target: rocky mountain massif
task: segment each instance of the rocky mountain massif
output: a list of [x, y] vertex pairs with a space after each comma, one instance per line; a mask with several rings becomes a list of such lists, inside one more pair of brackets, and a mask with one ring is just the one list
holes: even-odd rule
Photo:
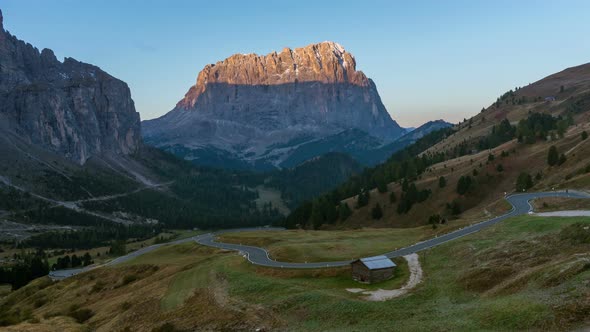
[[[264, 168], [284, 167], [283, 163], [303, 144], [320, 140], [350, 130], [358, 130], [370, 136], [371, 144], [368, 148], [375, 148], [393, 141], [404, 134], [404, 130], [390, 117], [381, 101], [374, 82], [357, 70], [355, 58], [337, 43], [325, 42], [294, 49], [285, 48], [281, 53], [274, 52], [264, 56], [253, 54], [237, 54], [215, 64], [207, 65], [199, 74], [196, 83], [170, 113], [154, 120], [144, 121], [142, 125], [143, 135], [147, 143], [162, 148], [199, 164], [237, 168]], [[335, 139], [334, 146], [352, 143]], [[318, 151], [313, 157], [328, 151]]]
[[137, 150], [140, 144], [140, 119], [130, 95], [129, 89], [125, 83], [109, 75], [97, 67], [68, 58], [61, 62], [56, 59], [53, 51], [46, 49], [41, 51], [4, 30], [2, 13], [0, 13], [0, 131], [14, 135], [30, 143], [58, 153], [79, 164], [84, 164], [92, 155], [103, 153], [128, 154]]

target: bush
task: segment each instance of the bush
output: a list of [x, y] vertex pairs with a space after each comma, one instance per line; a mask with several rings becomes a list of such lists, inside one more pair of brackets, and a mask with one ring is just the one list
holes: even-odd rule
[[498, 164], [496, 168], [497, 171], [499, 172], [503, 172], [504, 170], [503, 166], [502, 164]]
[[584, 130], [581, 134], [581, 138], [582, 140], [586, 140], [588, 137], [588, 133], [585, 131]]
[[46, 304], [48, 301], [48, 299], [44, 296], [41, 297], [35, 300], [34, 305], [35, 308], [39, 308]]
[[559, 166], [563, 164], [567, 161], [567, 159], [565, 155], [566, 154], [561, 154], [559, 158], [558, 164]]
[[71, 311], [69, 315], [69, 316], [73, 318], [79, 323], [83, 323], [90, 319], [94, 314], [90, 309], [76, 309], [78, 310]]
[[160, 326], [152, 329], [152, 332], [176, 332], [178, 331], [175, 326], [171, 323], [167, 322]]
[[130, 274], [125, 276], [122, 281], [122, 285], [126, 285], [131, 283], [139, 279], [136, 274]]
[[96, 282], [91, 289], [91, 293], [96, 293], [101, 291], [105, 288], [106, 284], [104, 281], [100, 280]]
[[126, 310], [130, 309], [132, 305], [128, 302], [126, 301], [121, 304], [121, 308], [122, 310]]

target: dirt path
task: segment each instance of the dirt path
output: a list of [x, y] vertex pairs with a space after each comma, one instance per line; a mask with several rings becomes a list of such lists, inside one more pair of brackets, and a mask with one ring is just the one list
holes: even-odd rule
[[548, 217], [579, 217], [581, 216], [586, 217], [590, 217], [590, 211], [588, 210], [569, 210], [567, 211], [555, 211], [549, 212], [535, 213], [533, 214], [537, 216]]
[[368, 301], [385, 301], [407, 294], [410, 290], [414, 288], [422, 281], [423, 273], [419, 260], [418, 254], [414, 253], [409, 255], [403, 256], [407, 260], [410, 273], [410, 277], [407, 283], [399, 289], [389, 290], [380, 289], [372, 291], [368, 291], [359, 288], [347, 289], [347, 291], [354, 293], [361, 293], [368, 296], [362, 298]]

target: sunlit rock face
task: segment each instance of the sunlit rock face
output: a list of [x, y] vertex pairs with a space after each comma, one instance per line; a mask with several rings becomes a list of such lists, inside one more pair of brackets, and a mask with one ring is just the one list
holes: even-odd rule
[[97, 67], [67, 58], [61, 63], [50, 49], [40, 51], [31, 45], [20, 40], [4, 30], [2, 16], [0, 12], [0, 115], [2, 124], [1, 129], [17, 135], [31, 143], [61, 154], [78, 163], [82, 164], [93, 155], [103, 153], [129, 154], [135, 152], [141, 141], [139, 114], [135, 110], [128, 86], [123, 82], [111, 76]]
[[172, 111], [160, 118], [143, 122], [142, 129], [146, 142], [183, 155], [186, 159], [202, 159], [202, 150], [248, 164], [262, 164], [279, 166], [298, 145], [353, 129], [359, 129], [385, 143], [393, 140], [402, 134], [403, 130], [390, 116], [382, 103], [374, 83], [361, 72], [356, 70], [356, 59], [336, 42], [324, 42], [294, 49], [285, 48], [281, 53], [274, 52], [266, 55], [246, 54], [237, 54], [215, 64], [207, 65], [198, 75], [196, 82]]

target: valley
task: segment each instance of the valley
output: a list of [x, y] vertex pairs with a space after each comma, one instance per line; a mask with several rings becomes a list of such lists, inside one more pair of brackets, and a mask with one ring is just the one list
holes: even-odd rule
[[[509, 12], [490, 3], [487, 11], [472, 12], [485, 4], [425, 4], [419, 15], [405, 15], [408, 4], [331, 6], [319, 2], [305, 8], [305, 18], [292, 18], [302, 4], [272, 3], [220, 4], [117, 4], [117, 13], [105, 10], [108, 4], [34, 4], [41, 17], [20, 2], [7, 1], [0, 12], [0, 331], [155, 331], [583, 331], [590, 328], [590, 64], [583, 57], [585, 44], [572, 39], [586, 21], [561, 18], [566, 8], [549, 11], [547, 3]], [[531, 20], [544, 11], [550, 12], [551, 30], [547, 38], [568, 44], [559, 53], [532, 40], [515, 46], [516, 36], [527, 36], [529, 25], [542, 32], [549, 20]], [[14, 35], [13, 31], [38, 45], [50, 45], [56, 49], [38, 48]], [[331, 40], [320, 42], [326, 36], [341, 39], [348, 47]], [[369, 11], [388, 6], [381, 14]]]

